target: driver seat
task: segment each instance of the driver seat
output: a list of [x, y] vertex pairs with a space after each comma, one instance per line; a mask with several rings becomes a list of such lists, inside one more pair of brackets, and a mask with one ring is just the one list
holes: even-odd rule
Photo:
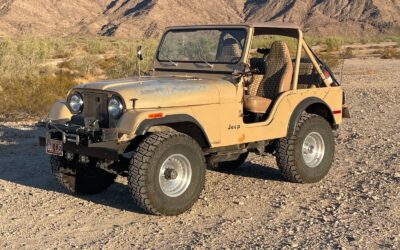
[[256, 95], [246, 95], [244, 98], [244, 105], [245, 109], [253, 113], [262, 114], [266, 113], [272, 104], [279, 96], [283, 92], [290, 90], [293, 72], [293, 66], [292, 61], [288, 47], [286, 43], [282, 41], [275, 41], [272, 45], [269, 53], [265, 61], [265, 67], [266, 69], [265, 74], [257, 90]]

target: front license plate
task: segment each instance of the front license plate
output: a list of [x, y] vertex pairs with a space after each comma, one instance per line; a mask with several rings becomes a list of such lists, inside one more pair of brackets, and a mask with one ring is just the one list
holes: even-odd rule
[[46, 142], [46, 153], [51, 155], [62, 156], [63, 156], [63, 145], [62, 141], [55, 140], [51, 139], [47, 139]]

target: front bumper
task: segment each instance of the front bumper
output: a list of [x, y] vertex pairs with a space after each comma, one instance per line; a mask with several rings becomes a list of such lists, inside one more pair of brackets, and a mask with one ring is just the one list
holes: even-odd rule
[[[94, 144], [91, 145], [91, 147], [87, 146], [80, 145], [76, 145], [76, 143], [68, 142], [64, 143], [63, 144], [63, 148], [64, 152], [68, 152], [79, 155], [82, 155], [99, 159], [118, 161], [119, 159], [119, 153], [117, 147], [115, 144], [115, 148], [110, 148], [98, 147]], [[43, 147], [47, 146], [46, 145], [46, 137], [39, 137], [39, 145]]]
[[47, 139], [57, 140], [62, 142], [64, 152], [72, 153], [77, 155], [90, 157], [105, 160], [118, 161], [120, 155], [124, 152], [128, 145], [127, 143], [118, 143], [118, 134], [116, 129], [88, 129], [84, 127], [76, 125], [70, 125], [47, 123], [46, 125], [46, 135], [39, 137], [39, 145], [45, 147]]

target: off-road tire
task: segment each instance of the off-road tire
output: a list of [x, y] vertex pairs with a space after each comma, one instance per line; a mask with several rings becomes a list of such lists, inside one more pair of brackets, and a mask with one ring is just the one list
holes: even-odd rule
[[[289, 181], [297, 183], [313, 183], [322, 180], [328, 173], [331, 167], [334, 158], [335, 146], [334, 138], [332, 129], [330, 125], [323, 117], [313, 114], [303, 113], [296, 125], [293, 133], [291, 136], [284, 138], [278, 140], [276, 158], [278, 167], [279, 167], [283, 176]], [[315, 167], [311, 168], [307, 166], [303, 157], [302, 152], [303, 143], [306, 137], [312, 132], [316, 132], [321, 135], [325, 146], [325, 152], [321, 162]]]
[[65, 159], [61, 157], [55, 156], [51, 156], [50, 160], [52, 172], [54, 175], [58, 183], [60, 184], [69, 191], [73, 193], [78, 194], [88, 195], [100, 193], [106, 189], [115, 182], [117, 176], [100, 169], [96, 168], [93, 166], [84, 166], [78, 163], [74, 162], [70, 162]]
[[242, 165], [246, 160], [249, 154], [248, 152], [241, 154], [237, 160], [231, 161], [222, 162], [218, 163], [217, 168], [218, 169], [224, 171], [228, 171], [236, 169]]
[[[184, 134], [176, 132], [158, 132], [149, 135], [139, 144], [134, 153], [129, 167], [128, 180], [129, 189], [136, 204], [142, 208], [148, 213], [158, 215], [177, 215], [189, 210], [198, 199], [204, 187], [206, 166], [204, 156], [201, 148], [195, 140]], [[180, 195], [176, 197], [171, 197], [167, 195], [162, 191], [159, 179], [161, 168], [164, 161], [169, 157], [176, 154], [182, 154], [189, 160], [192, 173], [190, 183], [186, 190]]]

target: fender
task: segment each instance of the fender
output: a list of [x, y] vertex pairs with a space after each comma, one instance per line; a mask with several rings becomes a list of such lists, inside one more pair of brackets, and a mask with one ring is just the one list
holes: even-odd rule
[[136, 130], [135, 134], [138, 135], [145, 135], [151, 127], [156, 126], [162, 125], [175, 124], [187, 122], [191, 123], [197, 126], [201, 131], [208, 145], [211, 145], [208, 138], [207, 134], [206, 134], [204, 129], [201, 125], [196, 119], [189, 115], [185, 114], [175, 114], [173, 115], [168, 115], [164, 117], [160, 118], [152, 119], [147, 119], [143, 120]]
[[54, 103], [51, 108], [47, 118], [46, 119], [47, 121], [51, 120], [56, 121], [61, 121], [59, 122], [64, 123], [69, 120], [70, 120], [73, 114], [71, 112], [65, 100], [59, 100]]
[[296, 125], [301, 115], [310, 105], [317, 104], [321, 104], [326, 107], [329, 111], [329, 118], [325, 117], [331, 125], [334, 123], [334, 118], [332, 114], [332, 111], [326, 103], [322, 99], [315, 97], [309, 97], [300, 102], [296, 107], [292, 113], [289, 123], [287, 136], [292, 136], [294, 132], [295, 128]]

